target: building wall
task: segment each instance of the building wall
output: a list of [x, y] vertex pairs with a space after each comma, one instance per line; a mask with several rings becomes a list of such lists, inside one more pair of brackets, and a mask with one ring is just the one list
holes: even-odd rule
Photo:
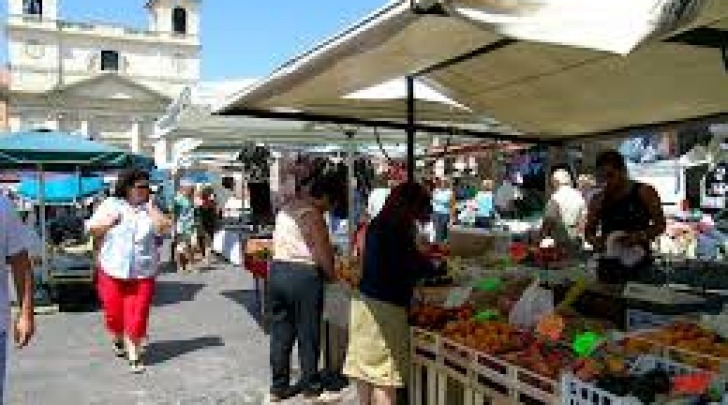
[[[145, 29], [132, 28], [109, 24], [64, 21], [57, 13], [60, 0], [43, 0], [43, 11], [41, 15], [23, 15], [22, 0], [8, 0], [7, 48], [11, 68], [9, 97], [12, 111], [8, 119], [11, 130], [31, 129], [40, 127], [75, 132], [109, 143], [148, 152], [152, 149], [148, 138], [153, 132], [155, 119], [165, 111], [166, 105], [186, 87], [196, 87], [200, 74], [199, 11], [198, 0], [161, 0], [148, 2], [150, 26]], [[187, 9], [187, 35], [172, 33], [172, 3]], [[119, 69], [115, 72], [102, 72], [101, 67], [101, 54], [103, 50], [116, 51], [119, 56]], [[120, 79], [95, 84], [96, 78], [110, 76]]]

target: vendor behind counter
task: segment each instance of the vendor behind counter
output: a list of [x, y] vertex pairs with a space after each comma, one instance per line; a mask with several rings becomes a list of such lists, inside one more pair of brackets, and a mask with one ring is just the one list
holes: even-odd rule
[[611, 284], [620, 284], [630, 281], [639, 281], [654, 270], [653, 256], [651, 252], [651, 243], [666, 230], [666, 222], [659, 196], [655, 188], [650, 185], [631, 180], [623, 157], [616, 150], [608, 150], [598, 155], [596, 162], [597, 178], [603, 189], [590, 201], [585, 229], [585, 238], [601, 256], [598, 271], [600, 281]]

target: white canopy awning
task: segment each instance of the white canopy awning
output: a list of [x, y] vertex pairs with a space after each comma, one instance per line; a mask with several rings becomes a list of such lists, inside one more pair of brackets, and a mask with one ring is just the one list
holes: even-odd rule
[[[160, 137], [170, 140], [195, 139], [202, 142], [196, 150], [227, 150], [237, 148], [247, 143], [264, 143], [270, 145], [304, 145], [319, 146], [348, 144], [349, 140], [345, 132], [353, 132], [353, 142], [361, 146], [371, 145], [406, 145], [406, 136], [404, 131], [383, 128], [377, 129], [372, 128], [329, 124], [248, 117], [221, 116], [211, 114], [209, 108], [202, 106], [187, 106], [177, 115], [176, 119]], [[423, 146], [431, 146], [434, 137], [439, 137], [443, 141], [451, 136], [447, 133], [438, 133], [432, 132], [418, 138], [417, 142]], [[459, 137], [452, 142], [468, 142], [476, 138]], [[496, 127], [488, 127], [480, 125], [480, 129], [500, 130]]]
[[[524, 136], [552, 139], [611, 132], [633, 127], [711, 117], [721, 119], [728, 111], [728, 60], [724, 50], [728, 33], [728, 0], [618, 0], [587, 2], [580, 0], [535, 0], [512, 2], [489, 0], [441, 0], [439, 6], [445, 16], [419, 12], [411, 7], [425, 1], [406, 0], [392, 3], [345, 32], [288, 63], [265, 80], [234, 95], [220, 111], [224, 114], [244, 114], [251, 111], [295, 109], [310, 113], [359, 118], [380, 118], [384, 116], [402, 121], [406, 115], [405, 101], [396, 100], [359, 100], [353, 103], [344, 96], [405, 75], [415, 74], [438, 87], [446, 97], [471, 109], [476, 116], [489, 116], [514, 127]], [[569, 5], [576, 7], [571, 14], [563, 12]], [[460, 121], [456, 115], [450, 115], [451, 120]]]

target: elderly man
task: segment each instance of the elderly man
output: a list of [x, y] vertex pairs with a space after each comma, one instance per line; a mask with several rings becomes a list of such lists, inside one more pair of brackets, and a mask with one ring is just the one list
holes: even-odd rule
[[581, 229], [586, 217], [586, 203], [581, 193], [573, 187], [572, 176], [564, 169], [557, 169], [552, 176], [552, 181], [554, 192], [546, 205], [541, 232], [542, 238], [550, 237], [555, 241], [557, 246], [564, 247], [568, 249], [578, 249], [581, 245]]

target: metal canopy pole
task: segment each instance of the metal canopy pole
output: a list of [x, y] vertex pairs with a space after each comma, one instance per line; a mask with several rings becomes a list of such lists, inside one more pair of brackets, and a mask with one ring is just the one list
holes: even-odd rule
[[47, 241], [48, 237], [47, 232], [46, 204], [45, 199], [45, 177], [43, 165], [38, 165], [37, 169], [38, 183], [38, 193], [39, 215], [39, 219], [41, 235], [41, 281], [45, 283], [49, 280], [49, 267], [48, 262]]
[[354, 217], [355, 207], [354, 208], [357, 182], [356, 183], [355, 164], [355, 158], [357, 146], [354, 139], [355, 131], [351, 130], [347, 130], [346, 135], [348, 139], [347, 162], [347, 205], [348, 209], [347, 216], [347, 241], [346, 254], [351, 255], [352, 253], [351, 248], [357, 224]]
[[406, 78], [407, 104], [407, 120], [406, 124], [407, 144], [407, 180], [412, 183], [415, 179], [414, 173], [415, 169], [415, 136], [416, 132], [415, 121], [415, 102], [414, 77], [409, 74]]

